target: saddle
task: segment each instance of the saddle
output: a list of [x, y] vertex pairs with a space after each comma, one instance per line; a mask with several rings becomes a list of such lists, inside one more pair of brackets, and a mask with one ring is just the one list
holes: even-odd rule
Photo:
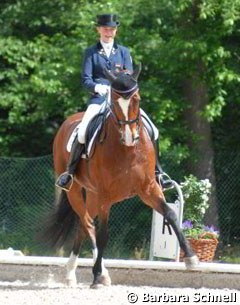
[[92, 119], [89, 123], [86, 132], [85, 140], [86, 139], [85, 143], [85, 147], [86, 157], [89, 158], [94, 154], [95, 146], [96, 146], [96, 142], [98, 139], [100, 143], [104, 140], [105, 136], [105, 133], [103, 129], [105, 121], [108, 116], [110, 112], [108, 108], [107, 107], [104, 111], [99, 113], [95, 116]]

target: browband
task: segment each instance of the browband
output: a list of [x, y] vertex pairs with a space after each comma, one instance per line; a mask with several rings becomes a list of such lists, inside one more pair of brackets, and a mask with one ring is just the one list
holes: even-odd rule
[[117, 90], [112, 87], [113, 91], [115, 91], [115, 92], [124, 94], [129, 93], [138, 88], [138, 87], [137, 83], [133, 88], [123, 91], [121, 90]]

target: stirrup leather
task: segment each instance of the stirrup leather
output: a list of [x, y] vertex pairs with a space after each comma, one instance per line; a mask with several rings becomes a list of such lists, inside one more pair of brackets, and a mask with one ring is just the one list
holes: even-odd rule
[[[68, 173], [67, 170], [66, 172], [62, 173], [58, 178], [55, 183], [55, 186], [64, 190], [67, 192], [69, 192], [73, 184], [73, 175]], [[59, 182], [59, 181], [63, 175], [65, 175], [66, 173], [69, 177], [70, 175], [70, 180], [67, 184], [66, 186], [62, 186], [58, 184]]]

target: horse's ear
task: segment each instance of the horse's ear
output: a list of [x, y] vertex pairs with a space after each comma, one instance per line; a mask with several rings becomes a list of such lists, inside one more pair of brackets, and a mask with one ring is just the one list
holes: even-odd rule
[[142, 65], [140, 62], [136, 67], [136, 68], [133, 73], [132, 75], [135, 80], [137, 80], [141, 71], [142, 67]]
[[117, 77], [110, 71], [107, 69], [105, 67], [103, 71], [106, 77], [111, 83], [115, 81], [116, 81]]

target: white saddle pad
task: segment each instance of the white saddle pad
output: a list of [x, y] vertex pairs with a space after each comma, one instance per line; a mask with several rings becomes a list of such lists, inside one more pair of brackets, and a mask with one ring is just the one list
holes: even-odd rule
[[81, 122], [75, 127], [75, 128], [69, 138], [67, 145], [67, 147], [66, 147], [68, 152], [71, 152], [72, 145], [74, 141], [76, 136], [77, 136], [78, 130], [80, 126]]
[[[81, 123], [79, 123], [75, 128], [70, 137], [67, 144], [67, 150], [70, 154], [72, 146], [72, 145], [76, 137], [77, 137], [78, 129], [81, 128]], [[91, 139], [87, 148], [87, 155], [89, 156], [95, 139], [99, 130], [99, 128], [102, 126], [99, 126], [94, 133], [93, 137]], [[83, 153], [82, 158], [86, 158], [86, 155], [84, 154]]]

